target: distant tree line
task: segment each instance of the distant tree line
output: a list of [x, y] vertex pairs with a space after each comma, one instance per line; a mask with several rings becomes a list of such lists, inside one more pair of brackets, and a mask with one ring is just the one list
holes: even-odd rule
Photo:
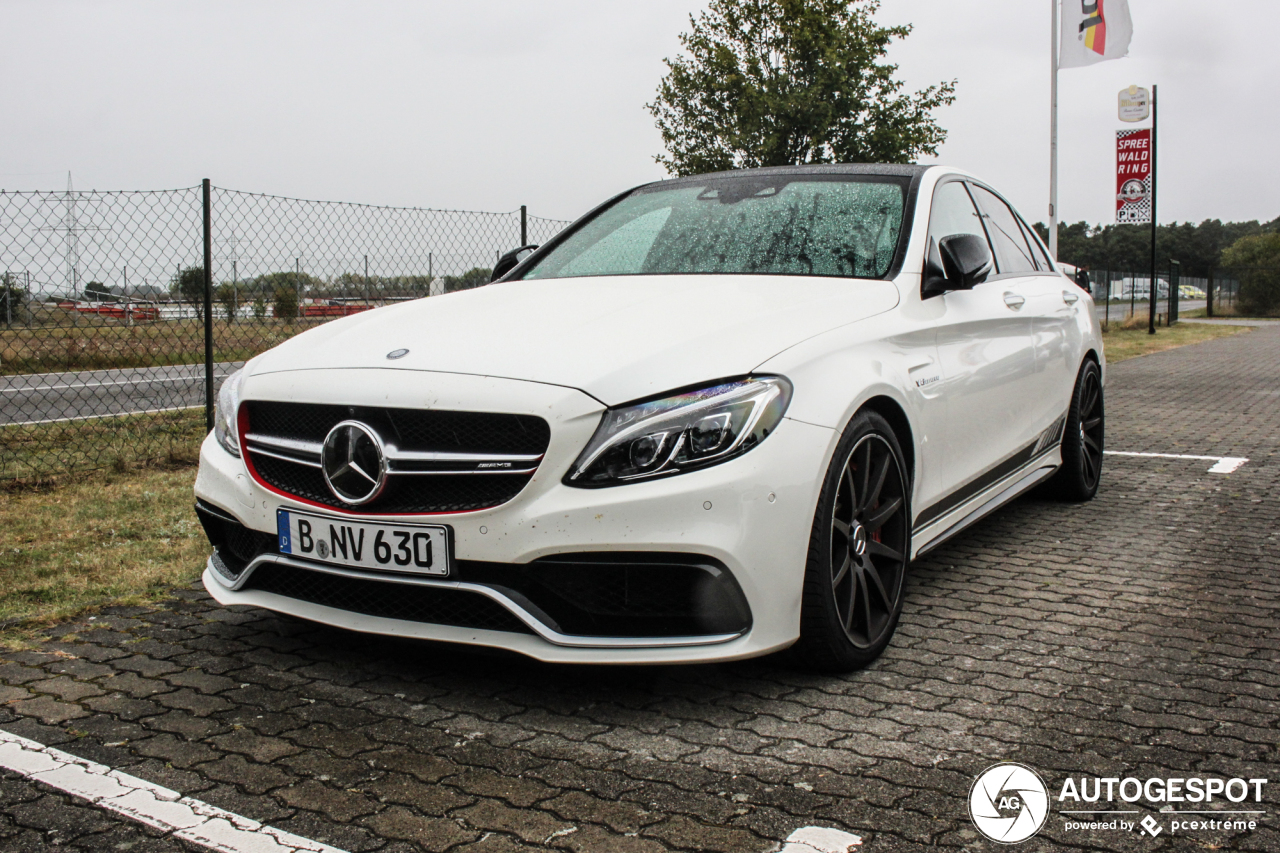
[[[1224, 223], [1219, 220], [1206, 220], [1197, 225], [1189, 222], [1158, 226], [1156, 237], [1158, 262], [1163, 268], [1171, 258], [1180, 261], [1183, 275], [1201, 277], [1225, 265], [1224, 253], [1244, 238], [1280, 232], [1280, 218], [1264, 224], [1257, 221]], [[1150, 268], [1150, 231], [1148, 226], [1114, 225], [1093, 226], [1082, 221], [1075, 224], [1059, 224], [1059, 258], [1066, 263], [1095, 270], [1141, 271]], [[1042, 239], [1048, 242], [1048, 229], [1042, 222], [1034, 225]]]
[[[1169, 259], [1179, 260], [1183, 275], [1193, 277], [1228, 276], [1240, 283], [1235, 306], [1241, 314], [1252, 316], [1272, 316], [1280, 314], [1280, 217], [1267, 223], [1255, 221], [1223, 223], [1219, 220], [1205, 220], [1199, 224], [1177, 223], [1156, 227], [1156, 255], [1161, 271], [1167, 271]], [[1144, 226], [1120, 225], [1091, 226], [1084, 222], [1059, 225], [1059, 259], [1073, 265], [1099, 271], [1141, 272], [1150, 268], [1150, 229]], [[1044, 223], [1036, 223], [1036, 230], [1047, 242], [1048, 230]]]
[[[302, 299], [382, 299], [415, 298], [429, 295], [433, 281], [439, 281], [442, 292], [447, 293], [477, 287], [490, 282], [491, 268], [476, 267], [456, 276], [446, 276], [437, 279], [426, 275], [374, 276], [346, 273], [327, 281], [306, 273], [291, 271], [272, 272], [238, 282], [225, 281], [215, 287], [213, 297], [223, 315], [232, 320], [244, 307], [249, 307], [255, 319], [264, 319], [269, 304], [275, 318], [293, 318], [299, 316], [299, 306]], [[173, 297], [194, 306], [198, 317], [203, 317], [204, 267], [190, 267], [181, 270], [171, 278], [169, 290]], [[87, 299], [115, 300], [100, 283], [92, 282], [86, 289], [85, 295]]]

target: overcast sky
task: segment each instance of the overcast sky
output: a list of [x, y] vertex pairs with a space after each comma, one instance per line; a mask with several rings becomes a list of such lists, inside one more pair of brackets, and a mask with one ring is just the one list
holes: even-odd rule
[[[569, 220], [620, 189], [664, 176], [652, 159], [662, 146], [646, 108], [691, 14], [703, 6], [695, 0], [496, 0], [393, 2], [389, 0], [194, 0], [0, 0], [0, 120], [0, 188], [62, 189], [69, 169], [79, 189], [150, 189], [189, 186], [206, 177], [223, 187], [299, 197], [470, 210], [509, 210], [527, 203], [532, 213]], [[1280, 125], [1274, 88], [1280, 77], [1280, 53], [1273, 44], [1280, 13], [1277, 0], [1130, 0], [1135, 30], [1129, 58], [1061, 72], [1061, 213], [1067, 221], [1112, 222], [1116, 92], [1131, 83], [1160, 85], [1160, 220], [1270, 220], [1280, 215], [1280, 175], [1274, 155]], [[912, 23], [916, 31], [890, 53], [911, 90], [945, 79], [958, 79], [957, 102], [937, 115], [950, 135], [937, 160], [973, 171], [1003, 190], [1031, 221], [1048, 218], [1049, 0], [885, 0], [879, 16], [886, 23]]]

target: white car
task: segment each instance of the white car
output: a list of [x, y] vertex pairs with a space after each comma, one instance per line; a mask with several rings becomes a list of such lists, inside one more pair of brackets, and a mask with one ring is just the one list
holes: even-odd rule
[[554, 662], [658, 663], [732, 660], [792, 649], [802, 664], [835, 672], [867, 665], [888, 645], [902, 607], [909, 562], [1040, 482], [1068, 499], [1088, 500], [1098, 488], [1102, 462], [1104, 354], [1090, 296], [1059, 275], [1033, 231], [994, 190], [960, 170], [918, 166], [804, 166], [683, 177], [641, 186], [602, 205], [530, 255], [528, 246], [503, 258], [489, 286], [365, 312], [311, 330], [255, 358], [220, 388], [216, 430], [202, 446], [196, 508], [214, 546], [203, 584], [223, 605], [251, 605], [355, 631], [499, 647]]

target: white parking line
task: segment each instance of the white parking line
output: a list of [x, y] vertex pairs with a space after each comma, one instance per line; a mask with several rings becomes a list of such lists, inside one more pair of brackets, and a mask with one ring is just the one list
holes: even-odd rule
[[780, 853], [850, 853], [863, 843], [861, 837], [836, 829], [820, 827], [804, 827], [793, 832], [787, 839]]
[[336, 848], [273, 828], [107, 767], [0, 730], [0, 766], [89, 802], [122, 816], [168, 833], [173, 837], [224, 853], [346, 853]]
[[1137, 452], [1115, 451], [1104, 451], [1104, 455], [1112, 455], [1136, 457], [1147, 457], [1214, 461], [1214, 465], [1209, 468], [1207, 472], [1226, 474], [1232, 473], [1248, 462], [1249, 458], [1233, 457], [1220, 457], [1216, 456]]

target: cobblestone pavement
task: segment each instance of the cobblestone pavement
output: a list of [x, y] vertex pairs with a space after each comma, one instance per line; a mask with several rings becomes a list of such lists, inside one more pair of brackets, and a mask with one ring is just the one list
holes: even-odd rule
[[[182, 590], [162, 609], [121, 608], [55, 628], [39, 651], [0, 653], [0, 728], [107, 765], [256, 820], [351, 851], [729, 851], [765, 851], [799, 826], [838, 826], [863, 836], [868, 851], [1001, 849], [976, 835], [965, 806], [974, 775], [999, 759], [1020, 761], [1037, 769], [1055, 793], [1066, 775], [1271, 777], [1258, 830], [1148, 839], [1132, 832], [1068, 832], [1057, 814], [1021, 849], [1280, 850], [1275, 788], [1280, 788], [1280, 591], [1277, 484], [1280, 444], [1280, 328], [1257, 331], [1129, 361], [1109, 371], [1109, 445], [1120, 450], [1249, 457], [1234, 475], [1207, 474], [1207, 461], [1109, 457], [1102, 491], [1093, 503], [1073, 507], [1025, 497], [914, 566], [902, 624], [892, 647], [874, 668], [843, 678], [793, 672], [777, 659], [707, 667], [575, 668], [540, 665], [520, 658], [354, 635], [251, 611], [219, 610], [198, 590]], [[182, 850], [180, 843], [6, 772], [0, 779], [0, 850], [80, 850], [145, 852]]]

